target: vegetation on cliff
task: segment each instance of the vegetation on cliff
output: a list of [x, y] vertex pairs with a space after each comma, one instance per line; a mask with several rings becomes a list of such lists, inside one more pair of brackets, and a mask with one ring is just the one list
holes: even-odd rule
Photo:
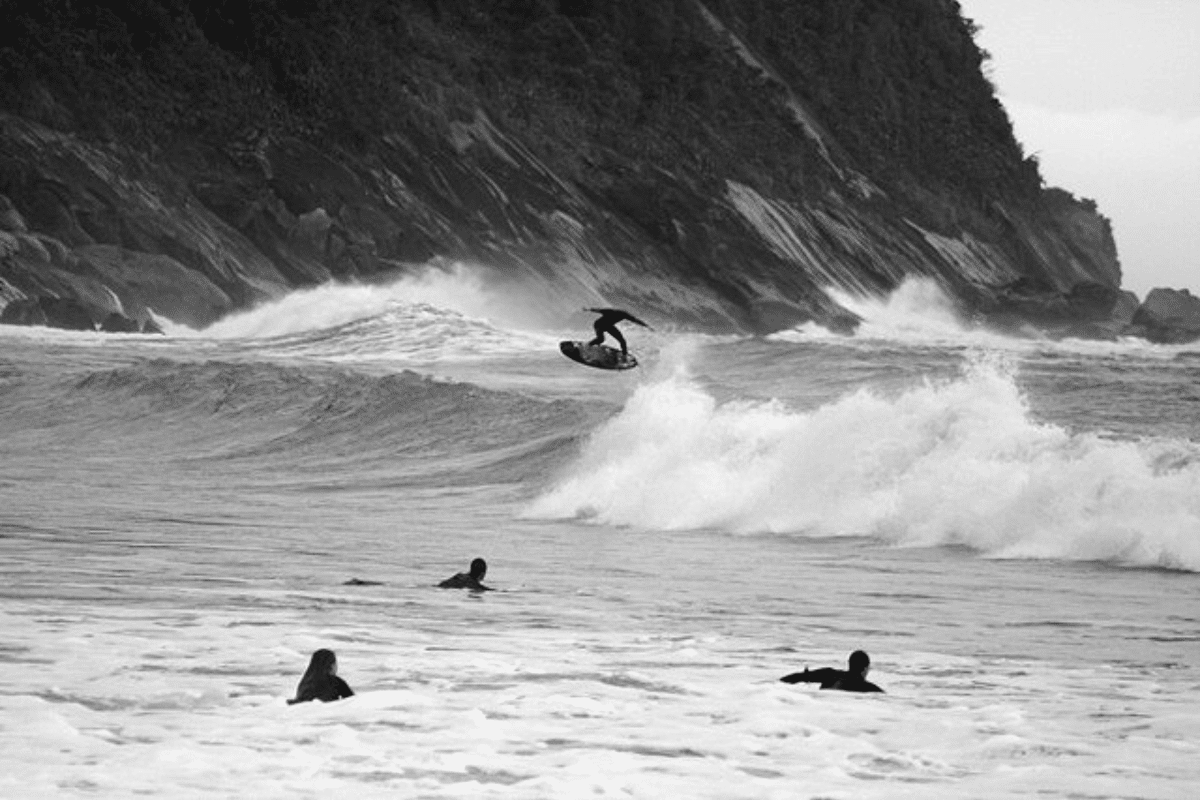
[[[1064, 296], [1080, 283], [1098, 284], [1094, 316], [1115, 298], [1120, 272], [1106, 221], [1071, 198], [1045, 192], [1034, 159], [1025, 158], [982, 67], [985, 58], [955, 0], [103, 0], [0, 1], [0, 113], [0, 187], [30, 230], [14, 232], [0, 285], [10, 295], [66, 297], [94, 306], [113, 292], [144, 315], [185, 270], [203, 273], [213, 315], [296, 285], [386, 272], [439, 255], [577, 278], [595, 294], [620, 296], [658, 278], [643, 299], [654, 303], [677, 290], [691, 293], [672, 310], [759, 331], [814, 318], [838, 327], [845, 320], [823, 285], [884, 293], [909, 275], [934, 276], [971, 311], [1028, 318], [1032, 309], [1056, 321], [1076, 314]], [[153, 299], [127, 282], [137, 269], [155, 272]]]
[[[824, 166], [811, 149], [794, 147], [795, 125], [759, 74], [730, 56], [728, 43], [712, 31], [695, 0], [287, 0], [52, 0], [37, 4], [3, 2], [4, 33], [0, 35], [0, 103], [5, 109], [66, 129], [162, 149], [179, 136], [196, 136], [222, 146], [265, 133], [297, 133], [355, 149], [369, 148], [378, 136], [394, 131], [437, 131], [480, 108], [512, 127], [556, 169], [576, 179], [611, 157], [659, 166], [697, 181], [733, 177], [759, 189], [797, 198], [819, 189]], [[910, 183], [948, 191], [979, 208], [995, 197], [1034, 196], [1040, 183], [1035, 162], [1023, 158], [1002, 108], [980, 69], [984, 57], [954, 0], [709, 0], [707, 7], [779, 70], [856, 164], [882, 185]]]

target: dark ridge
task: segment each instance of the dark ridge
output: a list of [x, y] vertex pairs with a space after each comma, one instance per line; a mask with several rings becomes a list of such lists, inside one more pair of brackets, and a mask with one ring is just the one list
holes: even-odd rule
[[[660, 0], [106, 0], [31, 4], [0, 0], [0, 112], [0, 211], [13, 210], [0, 225], [17, 243], [0, 251], [0, 302], [39, 296], [75, 299], [98, 325], [114, 312], [141, 326], [154, 310], [196, 326], [294, 287], [334, 279], [378, 279], [436, 257], [476, 259], [504, 271], [557, 281], [599, 271], [607, 300], [634, 302], [691, 327], [767, 331], [812, 318], [837, 330], [856, 324], [821, 288], [829, 285], [882, 294], [910, 275], [934, 278], [963, 303], [963, 311], [1015, 329], [1028, 320], [1064, 334], [1084, 323], [1109, 336], [1121, 277], [1108, 222], [1090, 204], [1044, 190], [1035, 158], [1026, 158], [982, 68], [987, 58], [954, 0]], [[131, 260], [157, 283], [137, 290], [125, 265]], [[150, 189], [158, 204], [128, 189], [130, 180]], [[650, 275], [670, 288], [644, 289]]]

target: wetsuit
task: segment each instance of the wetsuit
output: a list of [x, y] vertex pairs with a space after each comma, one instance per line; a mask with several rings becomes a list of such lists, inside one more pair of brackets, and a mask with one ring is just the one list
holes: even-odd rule
[[468, 573], [458, 573], [453, 576], [445, 580], [438, 584], [439, 588], [462, 588], [469, 589], [473, 591], [488, 591], [492, 588], [484, 585], [477, 579]]
[[865, 679], [862, 675], [831, 668], [823, 668], [811, 671], [806, 668], [803, 672], [793, 673], [783, 677], [781, 681], [791, 684], [803, 682], [808, 683], [819, 683], [821, 689], [833, 689], [854, 692], [884, 692], [881, 688]]
[[353, 696], [354, 693], [345, 681], [339, 677], [327, 675], [323, 680], [315, 681], [307, 685], [303, 685], [298, 689], [296, 697], [288, 700], [288, 704], [292, 704], [316, 700], [327, 702]]
[[440, 588], [464, 588], [473, 591], [487, 591], [491, 589], [481, 583], [487, 572], [487, 565], [485, 560], [481, 558], [475, 558], [471, 563], [469, 571], [464, 573], [458, 573], [438, 584]]
[[606, 334], [611, 335], [620, 345], [623, 356], [628, 353], [626, 342], [623, 336], [616, 327], [617, 322], [629, 321], [644, 327], [650, 326], [627, 312], [619, 309], [601, 308], [590, 308], [586, 309], [601, 315], [593, 324], [596, 337], [587, 344], [591, 345], [599, 345], [603, 343]]

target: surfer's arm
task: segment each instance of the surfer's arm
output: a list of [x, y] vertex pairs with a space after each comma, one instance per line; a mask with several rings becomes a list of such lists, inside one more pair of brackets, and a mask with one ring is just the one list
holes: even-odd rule
[[355, 694], [345, 681], [339, 677], [334, 676], [333, 680], [337, 695], [339, 699], [353, 696]]
[[612, 317], [612, 322], [629, 321], [644, 327], [651, 328], [648, 324], [623, 309], [609, 308], [590, 308], [584, 309], [590, 312]]
[[830, 668], [823, 668], [815, 670], [810, 670], [806, 667], [804, 671], [790, 674], [783, 677], [779, 680], [786, 683], [793, 684], [802, 682], [807, 683], [825, 683], [831, 681], [836, 681], [840, 676], [840, 671]]

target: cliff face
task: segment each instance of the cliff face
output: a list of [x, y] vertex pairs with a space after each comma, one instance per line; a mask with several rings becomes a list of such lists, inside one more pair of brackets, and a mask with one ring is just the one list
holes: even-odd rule
[[329, 279], [378, 280], [432, 261], [466, 260], [538, 284], [565, 300], [630, 304], [702, 329], [768, 331], [812, 318], [833, 328], [852, 328], [855, 319], [827, 297], [828, 287], [878, 295], [912, 275], [935, 279], [972, 314], [998, 324], [1109, 334], [1120, 298], [1120, 268], [1107, 220], [1063, 191], [1042, 189], [1035, 163], [1024, 158], [981, 70], [981, 55], [952, 0], [862, 1], [680, 0], [655, 4], [577, 0], [355, 0], [280, 4], [269, 0], [111, 0], [79, 7], [64, 0], [29, 9], [6, 2], [0, 64], [9, 78], [0, 93], [0, 298], [10, 318], [37, 297], [67, 300], [98, 323], [114, 314], [140, 322], [152, 311], [198, 328], [234, 309]]

